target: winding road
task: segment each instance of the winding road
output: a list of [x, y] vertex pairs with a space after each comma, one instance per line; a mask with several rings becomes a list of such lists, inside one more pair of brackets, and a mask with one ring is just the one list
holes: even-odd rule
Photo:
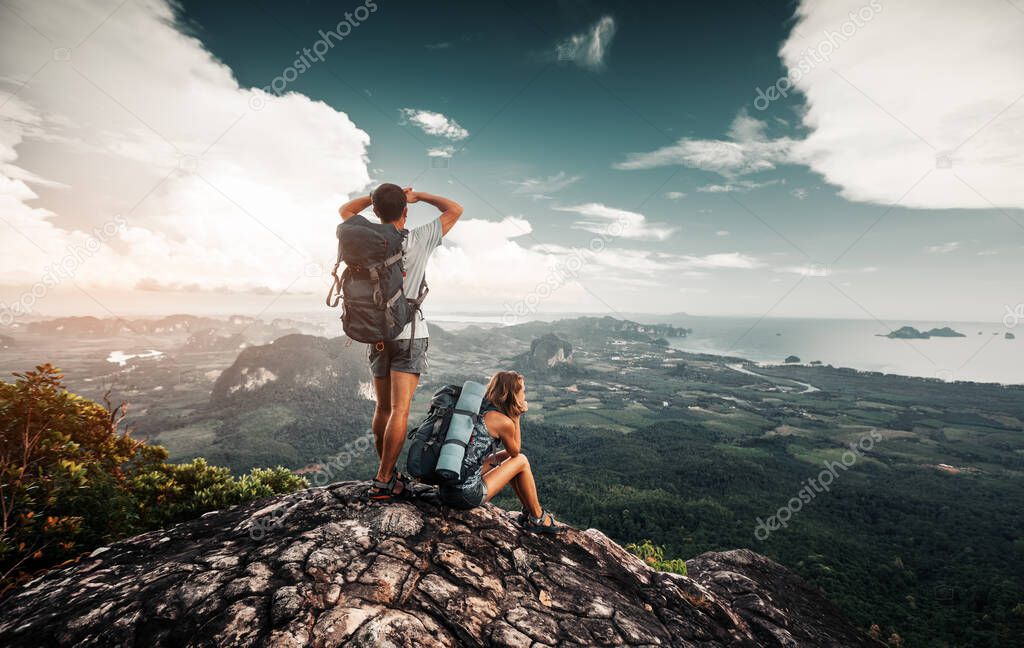
[[773, 382], [792, 384], [799, 385], [805, 389], [801, 394], [807, 394], [821, 391], [820, 389], [810, 384], [790, 379], [776, 377], [757, 373], [748, 369], [741, 364], [738, 363], [734, 364], [726, 364], [727, 367], [738, 372], [758, 377]]

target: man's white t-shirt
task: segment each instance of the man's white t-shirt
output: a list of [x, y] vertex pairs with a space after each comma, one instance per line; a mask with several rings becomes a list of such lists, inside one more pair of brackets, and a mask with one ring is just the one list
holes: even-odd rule
[[[404, 262], [405, 274], [403, 286], [406, 297], [410, 299], [418, 298], [421, 284], [424, 279], [426, 266], [431, 254], [442, 242], [442, 227], [439, 217], [410, 231], [405, 242], [405, 253]], [[416, 339], [429, 338], [426, 320], [420, 311], [416, 316]], [[409, 339], [411, 334], [411, 321], [395, 339]]]

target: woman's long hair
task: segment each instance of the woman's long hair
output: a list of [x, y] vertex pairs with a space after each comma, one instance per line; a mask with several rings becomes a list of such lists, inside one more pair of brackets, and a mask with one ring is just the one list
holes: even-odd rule
[[492, 376], [487, 386], [485, 398], [508, 416], [514, 418], [525, 412], [527, 408], [523, 391], [524, 377], [516, 371], [499, 371]]

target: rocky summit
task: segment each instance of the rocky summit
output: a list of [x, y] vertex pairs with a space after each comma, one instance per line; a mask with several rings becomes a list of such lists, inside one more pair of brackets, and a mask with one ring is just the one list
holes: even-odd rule
[[409, 503], [376, 504], [360, 501], [366, 482], [346, 482], [211, 513], [167, 530], [144, 534], [97, 550], [74, 565], [45, 574], [0, 603], [0, 644], [7, 646], [271, 646], [434, 647], [457, 646], [880, 646], [853, 627], [823, 595], [776, 563], [747, 550], [705, 554], [688, 562], [689, 577], [657, 572], [594, 529], [572, 530], [555, 537], [522, 533], [512, 514], [490, 505], [466, 512], [441, 507], [426, 488]]

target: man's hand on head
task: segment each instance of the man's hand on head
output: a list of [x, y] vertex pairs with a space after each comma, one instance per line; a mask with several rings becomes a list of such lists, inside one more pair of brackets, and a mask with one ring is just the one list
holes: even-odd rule
[[413, 191], [411, 187], [405, 189], [407, 199], [407, 203], [424, 202], [437, 208], [442, 212], [439, 218], [441, 222], [442, 230], [442, 235], [447, 234], [457, 221], [463, 212], [462, 206], [450, 199], [424, 192]]

